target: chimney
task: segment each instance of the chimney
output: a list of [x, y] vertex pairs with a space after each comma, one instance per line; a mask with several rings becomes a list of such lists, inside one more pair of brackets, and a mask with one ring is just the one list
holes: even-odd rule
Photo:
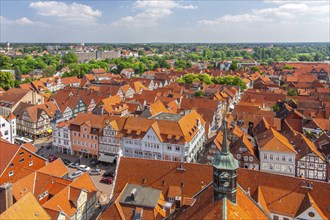
[[133, 188], [131, 192], [131, 196], [129, 197], [131, 197], [131, 201], [135, 201], [136, 194], [137, 190], [136, 188]]
[[1, 201], [5, 201], [6, 202], [1, 202], [0, 209], [0, 214], [13, 205], [13, 199], [12, 188], [12, 184], [10, 183], [4, 183], [0, 188], [0, 197]]
[[181, 198], [182, 197], [179, 196], [175, 197], [175, 205], [176, 209], [180, 208], [181, 206]]

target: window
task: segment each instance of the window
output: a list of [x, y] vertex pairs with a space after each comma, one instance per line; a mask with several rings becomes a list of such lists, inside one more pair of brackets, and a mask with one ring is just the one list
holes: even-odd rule
[[[180, 151], [180, 147], [176, 147], [176, 151]], [[160, 146], [157, 146], [157, 150], [159, 147]]]
[[14, 167], [14, 163], [11, 163], [10, 166], [12, 169]]
[[85, 138], [85, 134], [82, 134], [82, 137]]
[[282, 156], [282, 161], [285, 162], [286, 160], [285, 156]]
[[4, 135], [8, 135], [8, 131], [7, 129], [4, 133]]
[[4, 124], [3, 122], [2, 127], [5, 127], [5, 123]]
[[279, 220], [279, 216], [275, 215], [273, 215], [273, 220]]
[[85, 127], [84, 129], [83, 129], [85, 133], [87, 130]]
[[310, 157], [310, 161], [314, 162], [314, 157]]
[[244, 161], [248, 161], [248, 156], [244, 156]]
[[289, 220], [289, 218], [285, 217], [283, 217], [283, 220]]
[[74, 136], [76, 136], [76, 132], [74, 132]]
[[241, 154], [237, 154], [237, 159], [241, 159]]
[[41, 200], [48, 195], [48, 189], [47, 191], [43, 193], [39, 196], [39, 200]]
[[61, 137], [61, 133], [59, 131], [58, 133], [58, 137]]
[[251, 155], [249, 158], [250, 163], [251, 162], [253, 161], [253, 157]]
[[264, 159], [268, 159], [268, 158], [267, 154], [264, 154]]
[[32, 166], [33, 165], [33, 161], [30, 161], [29, 164], [29, 166]]
[[318, 168], [321, 169], [323, 168], [323, 164], [318, 164]]
[[279, 160], [279, 155], [276, 155], [275, 158], [278, 162]]
[[292, 162], [292, 157], [289, 157], [288, 160], [290, 162]]
[[9, 177], [14, 175], [14, 171], [10, 171], [8, 174]]
[[311, 217], [315, 217], [315, 213], [314, 212], [310, 212], [307, 214]]
[[89, 138], [89, 135], [87, 133], [86, 138]]
[[24, 158], [22, 158], [18, 161], [21, 163], [24, 162]]
[[172, 150], [172, 146], [170, 145], [168, 145], [167, 148], [168, 150]]
[[23, 156], [24, 154], [24, 152], [20, 152], [19, 155], [19, 156]]
[[273, 160], [273, 154], [270, 154], [270, 160]]
[[272, 170], [274, 169], [273, 164], [269, 164], [269, 169]]
[[33, 155], [29, 154], [28, 158], [31, 158], [32, 156]]

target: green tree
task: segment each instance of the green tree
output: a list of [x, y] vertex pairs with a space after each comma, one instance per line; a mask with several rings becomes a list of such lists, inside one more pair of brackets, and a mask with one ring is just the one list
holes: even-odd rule
[[0, 68], [3, 69], [9, 69], [11, 65], [12, 62], [10, 57], [6, 56], [7, 55], [0, 54]]
[[233, 61], [231, 64], [229, 69], [233, 71], [235, 71], [239, 68], [238, 67], [237, 61]]
[[290, 96], [297, 96], [298, 94], [296, 89], [291, 88], [289, 89], [287, 94]]
[[201, 91], [202, 90], [197, 90], [194, 94], [195, 97], [198, 97], [205, 96], [205, 92]]
[[269, 65], [273, 65], [274, 64], [274, 60], [272, 58], [268, 58], [270, 59], [267, 59], [267, 64]]
[[254, 66], [253, 66], [249, 69], [253, 72], [260, 72], [260, 69], [258, 67]]
[[74, 52], [70, 52], [66, 54], [62, 57], [62, 58], [65, 64], [79, 63], [78, 62], [78, 58], [77, 54], [73, 53]]
[[280, 69], [284, 70], [282, 69], [286, 69], [290, 70], [294, 68], [292, 66], [285, 64], [287, 65], [281, 66], [283, 67]]
[[42, 69], [43, 73], [41, 74], [45, 77], [49, 77], [54, 75], [56, 71], [56, 67], [52, 65], [51, 65], [49, 66], [48, 66]]
[[0, 74], [0, 87], [4, 89], [4, 90], [8, 90], [10, 88], [15, 86], [15, 81], [13, 76], [12, 73], [8, 72], [1, 71]]
[[276, 103], [273, 107], [273, 111], [275, 112], [279, 111], [279, 107]]
[[212, 78], [209, 74], [203, 73], [202, 74], [198, 74], [197, 77], [200, 81], [206, 84], [212, 84]]

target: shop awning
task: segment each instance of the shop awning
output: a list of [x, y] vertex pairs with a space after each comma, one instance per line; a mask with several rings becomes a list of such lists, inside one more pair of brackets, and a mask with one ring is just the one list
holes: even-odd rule
[[52, 133], [52, 129], [51, 128], [46, 130], [48, 133]]
[[117, 158], [114, 156], [101, 154], [98, 159], [98, 161], [110, 163], [114, 163], [112, 162]]

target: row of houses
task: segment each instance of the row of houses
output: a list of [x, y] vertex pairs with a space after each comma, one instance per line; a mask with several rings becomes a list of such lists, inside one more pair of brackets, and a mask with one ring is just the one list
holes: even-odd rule
[[153, 116], [147, 118], [143, 117], [123, 117], [80, 113], [75, 119], [59, 123], [53, 130], [53, 144], [56, 150], [63, 153], [92, 158], [97, 158], [100, 160], [109, 160], [105, 162], [112, 162], [122, 155], [126, 156], [152, 159], [176, 161], [195, 161], [202, 147], [205, 140], [205, 121], [195, 110], [190, 111], [185, 111], [179, 114], [162, 112]]

